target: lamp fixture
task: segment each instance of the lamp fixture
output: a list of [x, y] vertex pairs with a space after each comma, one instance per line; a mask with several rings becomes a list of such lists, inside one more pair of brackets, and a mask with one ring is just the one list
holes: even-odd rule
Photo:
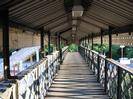
[[83, 8], [81, 5], [74, 5], [72, 9], [72, 17], [77, 17], [75, 18], [80, 17], [84, 14], [83, 13], [84, 9]]

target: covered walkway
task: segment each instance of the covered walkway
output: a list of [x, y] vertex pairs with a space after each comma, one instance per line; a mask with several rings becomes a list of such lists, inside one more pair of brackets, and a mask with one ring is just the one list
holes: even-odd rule
[[61, 69], [53, 82], [52, 86], [51, 87], [48, 92], [46, 99], [110, 99], [105, 94], [104, 90], [101, 86], [99, 82], [98, 84], [96, 77], [93, 72], [89, 69], [89, 67], [84, 60], [77, 51], [73, 53], [69, 53], [67, 54], [63, 63], [61, 66]]
[[[133, 47], [133, 4], [132, 0], [0, 0], [0, 48], [2, 52], [3, 57], [3, 75], [2, 80], [0, 83], [0, 99], [44, 99], [46, 96], [46, 99], [61, 99], [65, 98], [74, 99], [107, 99], [108, 95], [110, 99], [133, 99], [133, 68], [121, 64], [116, 60], [112, 59], [117, 55], [113, 55], [113, 44], [117, 45], [128, 46]], [[10, 63], [12, 62], [10, 59], [10, 51], [12, 47], [16, 49], [26, 47], [31, 47], [36, 46], [40, 46], [39, 56], [40, 60], [34, 65], [30, 67], [18, 74], [14, 76], [11, 75], [11, 69]], [[77, 44], [79, 53], [68, 53], [69, 49], [69, 45], [73, 44]], [[118, 58], [123, 58], [124, 47], [121, 47], [121, 57]], [[97, 53], [95, 47], [97, 41], [98, 42]], [[105, 51], [105, 45], [107, 45], [107, 51]], [[84, 58], [84, 59], [80, 56], [81, 54]], [[17, 59], [21, 58], [19, 55]]]

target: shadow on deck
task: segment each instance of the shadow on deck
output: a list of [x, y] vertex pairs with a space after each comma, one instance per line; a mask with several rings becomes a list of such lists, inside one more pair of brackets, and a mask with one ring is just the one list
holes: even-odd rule
[[46, 98], [47, 99], [109, 99], [109, 97], [105, 94], [104, 90], [101, 86], [99, 82], [98, 84], [96, 77], [85, 62], [83, 58], [82, 58], [78, 52], [73, 52], [75, 53], [69, 53], [67, 54], [63, 63], [63, 65], [61, 65], [61, 69], [58, 74], [54, 80], [52, 85], [48, 91]]

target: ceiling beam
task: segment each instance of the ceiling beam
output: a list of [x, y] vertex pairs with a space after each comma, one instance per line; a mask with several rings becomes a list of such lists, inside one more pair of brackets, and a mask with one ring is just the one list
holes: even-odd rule
[[25, 0], [8, 0], [7, 2], [5, 1], [6, 2], [2, 4], [1, 5], [2, 1], [0, 1], [0, 10], [6, 9], [16, 5], [24, 1]]
[[50, 31], [55, 33], [58, 32], [62, 32], [60, 31], [65, 30], [71, 27], [68, 23], [65, 23], [52, 29]]
[[133, 32], [133, 24], [129, 25], [127, 25], [122, 27], [116, 28], [112, 30], [112, 33], [127, 33], [125, 32], [129, 33], [127, 32]]
[[[125, 13], [122, 11], [121, 12], [119, 8], [119, 10], [117, 9], [111, 4], [107, 1], [105, 2], [96, 2], [95, 5], [100, 6], [100, 7], [109, 11], [112, 13], [114, 13], [118, 15], [123, 18], [125, 18], [131, 21], [132, 19], [127, 17]], [[123, 10], [123, 9], [122, 8], [122, 10]]]
[[106, 29], [110, 28], [108, 26], [108, 25], [105, 24], [97, 21], [93, 19], [86, 16], [85, 15], [82, 19], [81, 17], [81, 20], [93, 25], [99, 28]]
[[99, 22], [103, 23], [107, 25], [115, 26], [119, 26], [115, 24], [109, 20], [106, 19], [97, 15], [93, 13], [88, 13], [90, 12], [86, 13], [86, 16], [95, 20]]
[[70, 27], [60, 32], [60, 36], [61, 35], [66, 32], [72, 29], [72, 27]]
[[85, 29], [87, 33], [89, 31], [90, 31], [94, 33], [96, 33], [100, 32], [101, 29], [97, 27], [93, 27], [95, 26], [89, 24], [82, 21], [81, 20], [80, 27]]
[[[51, 30], [55, 28], [59, 27], [65, 24], [70, 22], [71, 21], [66, 21], [68, 20], [61, 22], [57, 24], [56, 24], [53, 26], [49, 28]], [[45, 27], [44, 26], [44, 28], [45, 28]]]
[[9, 23], [11, 27], [14, 27], [19, 28], [33, 32], [38, 32], [39, 30], [33, 28], [26, 25], [24, 25], [20, 23], [15, 22], [11, 20], [9, 20]]
[[[39, 28], [43, 26], [54, 22], [58, 20], [61, 20], [59, 19], [67, 16], [67, 14], [63, 12], [64, 13], [57, 15], [59, 16], [53, 16], [55, 17], [50, 19], [51, 20], [44, 21], [40, 24], [37, 26], [35, 27], [38, 28]], [[51, 17], [49, 15], [49, 17], [47, 16], [49, 18]], [[44, 19], [46, 18], [45, 16]]]

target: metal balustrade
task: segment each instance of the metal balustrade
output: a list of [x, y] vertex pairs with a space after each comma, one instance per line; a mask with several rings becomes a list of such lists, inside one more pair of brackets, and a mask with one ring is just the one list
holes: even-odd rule
[[80, 54], [83, 56], [91, 69], [97, 77], [98, 82], [100, 82], [103, 87], [104, 88], [106, 93], [108, 94], [111, 99], [133, 99], [133, 69], [129, 67], [123, 65], [116, 61], [112, 59], [106, 58], [106, 56], [100, 54], [92, 50], [80, 46], [79, 49]]
[[[44, 99], [47, 93], [47, 91], [51, 85], [59, 69], [60, 62], [59, 61], [59, 52], [57, 51], [49, 55], [48, 55], [46, 59], [42, 59], [41, 61], [34, 65], [23, 71], [17, 75], [18, 79], [10, 80], [5, 81], [5, 80], [0, 82], [1, 87], [0, 90], [0, 99]], [[69, 47], [65, 47], [63, 51], [62, 52], [63, 57], [61, 58], [64, 58], [67, 52], [67, 48]]]

